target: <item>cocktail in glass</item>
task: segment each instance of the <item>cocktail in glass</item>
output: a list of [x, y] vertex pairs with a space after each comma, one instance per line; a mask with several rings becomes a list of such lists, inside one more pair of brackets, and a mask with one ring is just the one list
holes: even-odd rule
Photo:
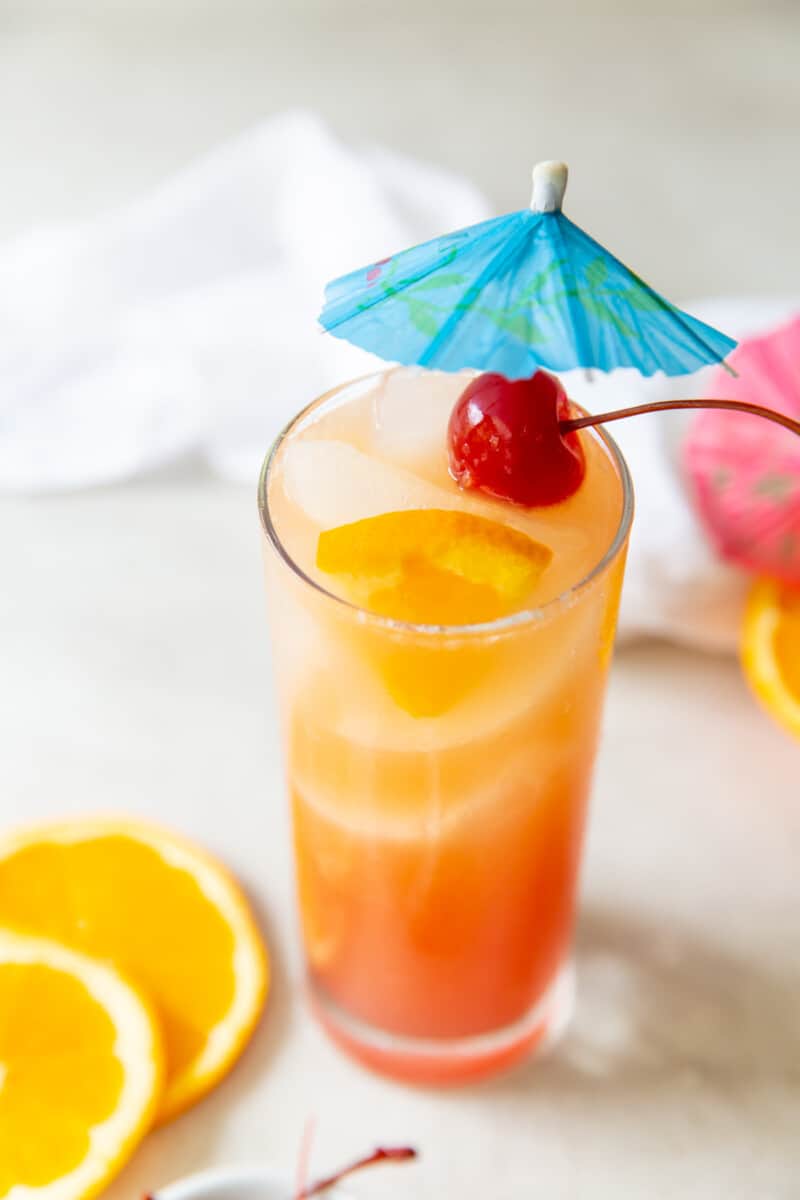
[[507, 1067], [564, 1026], [572, 1006], [571, 938], [585, 817], [633, 506], [628, 470], [610, 437], [597, 430], [580, 433], [588, 468], [581, 489], [561, 504], [531, 511], [458, 488], [447, 471], [446, 430], [449, 412], [471, 376], [396, 369], [335, 389], [303, 411], [284, 432], [265, 463], [259, 495], [275, 662], [293, 821], [298, 899], [312, 1004], [329, 1033], [361, 1060], [397, 1076], [453, 1082]]

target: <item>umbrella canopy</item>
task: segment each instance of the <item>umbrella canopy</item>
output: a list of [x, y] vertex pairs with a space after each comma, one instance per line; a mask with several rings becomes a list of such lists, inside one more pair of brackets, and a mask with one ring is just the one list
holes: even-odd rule
[[[757, 573], [773, 576], [793, 584], [800, 584], [800, 438], [779, 426], [744, 413], [711, 411], [700, 413], [691, 426], [684, 443], [684, 461], [701, 518], [710, 537], [722, 556]], [[800, 417], [800, 316], [771, 333], [743, 342], [730, 361], [738, 376], [717, 375], [709, 381], [709, 392], [716, 396], [760, 404], [789, 416]]]
[[399, 253], [337, 279], [327, 286], [320, 322], [326, 330], [389, 361], [448, 371], [470, 368], [501, 373], [509, 379], [526, 378], [541, 367], [561, 372], [577, 367], [606, 370], [630, 366], [649, 376], [660, 370], [669, 375], [686, 374], [723, 359], [737, 343], [671, 304], [560, 212], [568, 173], [564, 163], [543, 163], [535, 167], [531, 208], [483, 222]]

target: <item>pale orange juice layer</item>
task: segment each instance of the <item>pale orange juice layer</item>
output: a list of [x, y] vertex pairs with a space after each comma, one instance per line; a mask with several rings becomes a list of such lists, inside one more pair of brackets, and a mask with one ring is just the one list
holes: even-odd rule
[[[572, 499], [551, 508], [526, 511], [456, 487], [447, 470], [446, 429], [449, 412], [467, 378], [402, 371], [351, 387], [307, 413], [279, 446], [269, 474], [268, 509], [283, 557], [270, 545], [265, 556], [293, 811], [299, 902], [308, 963], [314, 986], [350, 1016], [388, 1033], [418, 1038], [462, 1038], [494, 1031], [518, 1022], [547, 994], [568, 954], [586, 804], [623, 569], [624, 540], [600, 569], [620, 529], [624, 496], [620, 471], [605, 443], [593, 432], [581, 434], [587, 461], [586, 480]], [[410, 626], [423, 611], [436, 629]]]

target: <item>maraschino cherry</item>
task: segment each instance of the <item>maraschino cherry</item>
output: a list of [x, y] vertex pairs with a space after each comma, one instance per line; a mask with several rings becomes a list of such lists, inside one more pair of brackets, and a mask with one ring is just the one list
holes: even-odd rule
[[450, 469], [459, 486], [477, 489], [524, 506], [547, 506], [565, 500], [579, 488], [585, 473], [584, 454], [577, 434], [561, 432], [560, 422], [573, 416], [568, 398], [558, 379], [539, 369], [528, 379], [509, 381], [497, 373], [482, 374], [472, 381], [457, 401], [449, 421], [448, 438]]
[[559, 381], [541, 369], [527, 379], [511, 381], [496, 373], [484, 373], [471, 382], [456, 402], [448, 424], [448, 448], [451, 473], [461, 487], [476, 489], [526, 507], [554, 505], [567, 499], [579, 489], [585, 474], [585, 457], [577, 434], [580, 429], [646, 413], [676, 409], [724, 409], [749, 413], [772, 421], [800, 435], [800, 423], [781, 413], [754, 404], [726, 399], [691, 399], [656, 402], [600, 414], [581, 415], [571, 409], [569, 399]]

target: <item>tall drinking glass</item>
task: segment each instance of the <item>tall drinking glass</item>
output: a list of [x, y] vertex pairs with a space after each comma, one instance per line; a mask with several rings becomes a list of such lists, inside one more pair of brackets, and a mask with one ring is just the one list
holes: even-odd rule
[[[297, 490], [320, 483], [313, 466], [321, 442], [334, 442], [341, 457], [341, 487], [357, 491], [371, 411], [369, 396], [386, 376], [347, 384], [316, 401], [287, 427], [264, 464], [259, 493], [275, 666], [293, 822], [297, 891], [311, 1000], [316, 1014], [337, 1041], [364, 1062], [395, 1075], [422, 1080], [454, 1081], [492, 1072], [516, 1061], [563, 1027], [572, 1009], [571, 939], [584, 824], [633, 508], [631, 477], [611, 437], [593, 430], [583, 435], [594, 489], [575, 508], [546, 510], [553, 553], [571, 564], [557, 594], [541, 606], [477, 625], [414, 625], [379, 615], [336, 595], [314, 566], [314, 531]], [[299, 483], [293, 448], [302, 443], [310, 484]], [[364, 504], [373, 505], [386, 465], [377, 461], [376, 488], [364, 490]], [[416, 375], [410, 385], [425, 389], [425, 375]]]

